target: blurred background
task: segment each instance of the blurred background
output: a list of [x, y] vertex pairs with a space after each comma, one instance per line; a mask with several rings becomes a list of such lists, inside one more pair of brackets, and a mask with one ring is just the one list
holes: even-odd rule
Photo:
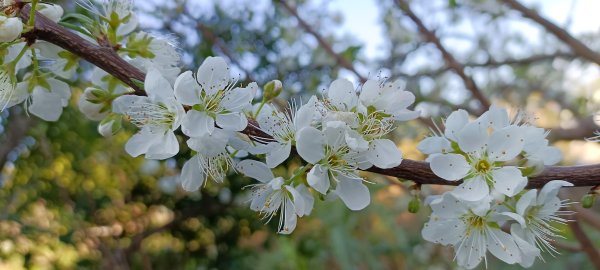
[[[246, 186], [252, 181], [233, 174], [222, 184], [210, 182], [198, 193], [185, 193], [176, 185], [179, 169], [191, 154], [184, 147], [178, 156], [161, 162], [128, 157], [122, 146], [136, 129], [128, 128], [112, 138], [103, 138], [96, 131], [96, 123], [86, 120], [76, 107], [78, 95], [90, 82], [85, 78], [90, 66], [83, 64], [79, 78], [73, 81], [73, 103], [56, 123], [48, 123], [28, 116], [18, 107], [2, 112], [0, 126], [0, 269], [442, 269], [455, 269], [452, 250], [423, 240], [420, 231], [430, 212], [424, 207], [415, 215], [407, 211], [411, 181], [365, 174], [371, 181], [372, 204], [360, 212], [351, 212], [339, 201], [317, 201], [312, 215], [301, 220], [291, 236], [276, 235], [276, 222], [267, 222], [248, 208]], [[429, 133], [430, 119], [439, 122], [454, 109], [463, 108], [477, 116], [482, 106], [433, 43], [422, 36], [414, 21], [392, 0], [315, 0], [297, 1], [189, 0], [163, 1], [136, 1], [142, 29], [154, 34], [167, 36], [179, 45], [184, 70], [196, 69], [207, 56], [222, 56], [230, 63], [242, 83], [256, 81], [261, 85], [272, 79], [281, 79], [285, 88], [280, 100], [303, 99], [322, 92], [335, 78], [348, 78], [357, 84], [369, 78], [401, 79], [417, 97], [415, 109], [423, 111], [422, 119], [404, 123], [392, 134], [407, 159], [424, 159], [414, 146]], [[514, 112], [526, 111], [538, 125], [552, 130], [550, 140], [564, 152], [563, 166], [600, 162], [600, 145], [585, 141], [598, 127], [594, 118], [600, 104], [600, 71], [598, 64], [581, 55], [542, 26], [501, 1], [483, 0], [409, 1], [409, 7], [464, 69], [484, 97]], [[579, 0], [521, 0], [523, 5], [534, 10], [596, 52], [600, 52], [600, 1]], [[593, 269], [592, 265], [568, 226], [560, 226], [566, 236], [556, 244], [561, 254], [554, 257], [545, 253], [545, 263], [538, 261], [532, 269]], [[573, 216], [597, 249], [600, 245], [600, 209], [583, 210], [575, 205], [580, 214]], [[578, 201], [590, 188], [568, 190], [563, 196]], [[488, 255], [488, 269], [521, 269], [498, 262]], [[421, 196], [443, 192], [447, 187], [424, 186]], [[68, 13], [79, 9], [73, 1], [57, 1]]]

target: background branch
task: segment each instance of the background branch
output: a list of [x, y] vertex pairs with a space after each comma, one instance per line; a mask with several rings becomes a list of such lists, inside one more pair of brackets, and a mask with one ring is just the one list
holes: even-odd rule
[[570, 47], [573, 51], [573, 52], [581, 57], [600, 65], [600, 54], [595, 52], [583, 43], [571, 35], [565, 30], [541, 16], [538, 12], [523, 5], [516, 0], [503, 0], [503, 2], [513, 9], [521, 13], [523, 16], [532, 20], [543, 27], [549, 32], [551, 33]]
[[407, 2], [403, 0], [398, 0], [396, 2], [402, 11], [414, 22], [422, 36], [429, 42], [435, 45], [437, 49], [441, 52], [443, 58], [447, 66], [457, 74], [463, 81], [466, 87], [471, 93], [481, 104], [484, 109], [481, 111], [486, 111], [491, 105], [489, 101], [482, 93], [472, 78], [466, 74], [464, 66], [456, 60], [452, 54], [448, 52], [434, 32], [428, 29], [421, 20], [410, 8]]

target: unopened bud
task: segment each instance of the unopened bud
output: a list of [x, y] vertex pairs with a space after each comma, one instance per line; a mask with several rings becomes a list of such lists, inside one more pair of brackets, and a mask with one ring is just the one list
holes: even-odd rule
[[40, 3], [38, 7], [39, 7], [38, 12], [39, 12], [54, 22], [56, 22], [60, 21], [64, 13], [64, 12], [63, 8], [59, 5], [50, 4]]
[[23, 25], [20, 19], [15, 17], [8, 18], [0, 15], [0, 42], [11, 42], [16, 39], [20, 36], [23, 29]]
[[277, 97], [282, 92], [283, 88], [282, 82], [278, 80], [273, 80], [264, 85], [264, 87], [263, 99], [266, 103], [266, 101], [270, 101]]
[[106, 137], [110, 137], [114, 135], [121, 129], [122, 125], [122, 116], [117, 114], [111, 114], [103, 120], [102, 120], [98, 126], [98, 131], [102, 136]]
[[408, 205], [408, 211], [411, 213], [418, 213], [418, 212], [420, 208], [421, 203], [419, 197], [415, 196], [411, 199], [411, 200]]
[[594, 194], [587, 194], [582, 197], [581, 202], [583, 208], [590, 208], [593, 206], [595, 199], [595, 198]]

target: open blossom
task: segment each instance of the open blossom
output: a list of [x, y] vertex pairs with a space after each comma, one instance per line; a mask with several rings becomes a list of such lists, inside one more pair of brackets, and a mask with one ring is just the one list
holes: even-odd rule
[[254, 82], [246, 88], [235, 87], [235, 82], [231, 80], [229, 68], [223, 59], [219, 57], [208, 57], [199, 68], [194, 77], [191, 71], [185, 72], [178, 77], [175, 83], [175, 94], [179, 102], [185, 105], [192, 106], [185, 116], [182, 123], [182, 131], [187, 135], [192, 137], [201, 136], [206, 133], [211, 134], [215, 129], [215, 123], [222, 129], [234, 131], [240, 131], [246, 128], [248, 122], [243, 110], [248, 108], [258, 86]]
[[149, 159], [165, 159], [174, 156], [179, 150], [179, 145], [174, 132], [180, 126], [184, 112], [183, 106], [175, 100], [172, 85], [155, 69], [150, 69], [146, 77], [144, 84], [148, 96], [123, 95], [114, 100], [113, 105], [113, 112], [126, 115], [131, 122], [140, 128], [140, 131], [131, 138], [126, 144], [125, 149], [130, 155], [135, 157], [144, 154]]
[[257, 120], [261, 130], [273, 137], [275, 141], [268, 142], [266, 146], [271, 150], [266, 153], [266, 163], [269, 167], [273, 168], [280, 164], [288, 158], [290, 154], [292, 146], [295, 145], [297, 133], [304, 128], [310, 126], [316, 115], [316, 97], [313, 96], [309, 101], [298, 109], [292, 108], [288, 111], [282, 112], [276, 110], [267, 105], [262, 110]]
[[[137, 15], [133, 12], [134, 4], [132, 0], [78, 0], [77, 4], [91, 12], [99, 16], [110, 19], [117, 18], [117, 28], [115, 29], [117, 36], [123, 36], [129, 34], [137, 28], [138, 24]], [[108, 27], [111, 25], [105, 22], [103, 26]]]
[[7, 88], [9, 92], [3, 92], [7, 89], [2, 89], [0, 95], [0, 101], [2, 108], [7, 108], [15, 105], [24, 102], [27, 109], [30, 113], [46, 121], [57, 121], [62, 113], [64, 107], [66, 107], [71, 94], [69, 84], [53, 78], [34, 78], [30, 75], [26, 75], [24, 81], [17, 83], [15, 88]]
[[523, 167], [518, 167], [515, 161], [519, 158], [523, 158], [528, 162], [545, 164], [550, 165], [560, 160], [560, 152], [547, 145], [544, 132], [540, 134], [537, 128], [526, 125], [519, 125], [515, 123], [510, 123], [507, 111], [492, 105], [492, 108], [473, 122], [469, 122], [468, 115], [465, 111], [459, 110], [452, 113], [445, 122], [445, 131], [441, 134], [427, 138], [418, 145], [418, 149], [429, 155], [428, 159], [433, 172], [440, 177], [450, 181], [465, 180], [462, 184], [451, 192], [462, 200], [477, 201], [487, 196], [492, 191], [511, 197], [523, 190], [527, 183], [527, 177], [522, 174]]
[[20, 18], [14, 17], [7, 17], [0, 15], [0, 42], [9, 42], [13, 41], [18, 38], [23, 30], [23, 25]]
[[357, 175], [358, 163], [360, 159], [359, 153], [352, 151], [345, 143], [343, 137], [345, 127], [329, 127], [321, 131], [313, 127], [306, 127], [299, 131], [298, 135], [297, 148], [298, 154], [306, 161], [314, 165], [307, 175], [307, 181], [309, 185], [321, 194], [327, 194], [331, 187], [335, 187], [334, 193], [339, 196], [349, 209], [354, 210], [360, 210], [366, 207], [370, 202], [370, 195], [368, 189], [363, 183], [362, 179]]
[[337, 121], [342, 122], [348, 126], [345, 135], [346, 144], [353, 150], [363, 153], [366, 159], [361, 165], [363, 169], [374, 165], [380, 168], [390, 168], [400, 165], [402, 154], [392, 141], [381, 138], [393, 130], [395, 121], [404, 121], [416, 118], [419, 114], [406, 108], [414, 102], [414, 95], [407, 91], [402, 90], [400, 81], [389, 83], [373, 80], [369, 80], [364, 84], [361, 93], [357, 95], [351, 82], [344, 79], [338, 79], [331, 84], [327, 92], [327, 98], [324, 103], [327, 110], [323, 120], [324, 124]]
[[137, 32], [128, 36], [127, 43], [127, 55], [131, 58], [130, 63], [144, 71], [151, 67], [158, 69], [164, 77], [173, 83], [180, 73], [180, 69], [178, 66], [180, 62], [180, 56], [176, 48], [175, 42], [174, 42], [166, 37], [155, 36], [145, 32]]
[[521, 253], [513, 237], [500, 229], [497, 212], [490, 205], [490, 198], [476, 203], [463, 201], [450, 193], [446, 193], [431, 202], [432, 213], [429, 221], [425, 225], [422, 231], [422, 235], [425, 240], [444, 245], [451, 245], [455, 251], [455, 259], [459, 265], [468, 269], [472, 269], [487, 259], [486, 255], [488, 251], [497, 258], [509, 264], [513, 264], [521, 261]]
[[573, 186], [571, 183], [560, 180], [555, 180], [547, 183], [539, 192], [534, 189], [527, 192], [515, 203], [515, 213], [503, 213], [518, 222], [511, 225], [511, 233], [514, 237], [523, 255], [523, 259], [521, 265], [525, 267], [530, 267], [534, 262], [537, 257], [541, 258], [541, 252], [558, 253], [550, 242], [559, 236], [557, 228], [553, 227], [553, 223], [565, 224], [568, 221], [560, 215], [572, 214], [572, 212], [559, 210], [566, 205], [565, 201], [561, 200], [557, 195], [559, 188], [567, 186]]
[[275, 177], [267, 165], [261, 162], [253, 160], [243, 160], [237, 166], [237, 170], [246, 175], [261, 182], [260, 184], [252, 184], [250, 198], [251, 203], [250, 207], [251, 209], [265, 214], [265, 218], [270, 219], [279, 212], [280, 219], [278, 227], [279, 234], [289, 234], [295, 229], [297, 222], [297, 217], [301, 217], [309, 214], [312, 210], [314, 199], [305, 186], [301, 184], [295, 187], [290, 183], [286, 183], [285, 179], [281, 177]]

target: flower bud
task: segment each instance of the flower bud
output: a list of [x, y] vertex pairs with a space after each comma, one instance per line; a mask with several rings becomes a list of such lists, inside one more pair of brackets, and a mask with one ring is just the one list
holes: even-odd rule
[[92, 120], [98, 121], [104, 119], [108, 114], [109, 110], [104, 109], [105, 106], [107, 106], [103, 101], [109, 96], [107, 92], [96, 88], [87, 88], [84, 92], [80, 97], [78, 103], [79, 108], [82, 113], [86, 115], [86, 117]]
[[582, 207], [586, 208], [590, 208], [593, 206], [595, 199], [595, 198], [594, 194], [587, 194], [583, 196], [581, 200]]
[[420, 209], [420, 205], [421, 203], [419, 197], [415, 196], [411, 199], [411, 200], [408, 205], [408, 211], [411, 213], [418, 213], [419, 209]]
[[277, 80], [273, 80], [264, 85], [264, 90], [263, 99], [265, 102], [270, 101], [277, 97], [281, 93], [283, 88], [282, 83], [281, 81]]
[[49, 4], [40, 3], [40, 9], [37, 11], [51, 20], [55, 22], [59, 22], [62, 17], [64, 13], [64, 12], [63, 8], [59, 5]]
[[111, 137], [117, 133], [120, 130], [122, 126], [122, 116], [117, 114], [111, 114], [103, 120], [102, 120], [98, 126], [98, 131], [102, 136], [107, 137]]
[[20, 19], [15, 17], [10, 18], [0, 15], [0, 42], [10, 42], [18, 38], [23, 30], [23, 25]]

